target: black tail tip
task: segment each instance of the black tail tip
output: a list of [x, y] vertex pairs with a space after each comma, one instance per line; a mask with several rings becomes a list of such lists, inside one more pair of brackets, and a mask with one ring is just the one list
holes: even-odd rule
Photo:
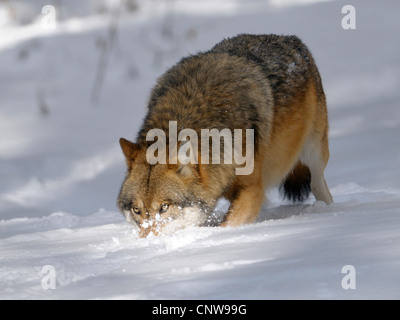
[[309, 168], [303, 164], [299, 163], [295, 167], [288, 175], [280, 186], [279, 190], [283, 197], [283, 198], [295, 203], [303, 202], [308, 199], [311, 192], [311, 174]]

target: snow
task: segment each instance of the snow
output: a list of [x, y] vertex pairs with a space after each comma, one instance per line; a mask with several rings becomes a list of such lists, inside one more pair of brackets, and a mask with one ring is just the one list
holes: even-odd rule
[[[109, 60], [98, 101], [92, 99], [97, 69], [109, 33], [110, 12], [101, 13], [88, 2], [69, 1], [55, 31], [45, 30], [40, 24], [41, 1], [19, 1], [21, 18], [12, 21], [5, 3], [0, 5], [0, 229], [0, 299], [373, 299], [398, 299], [400, 278], [400, 114], [399, 110], [400, 92], [400, 39], [397, 1], [352, 0], [357, 13], [357, 29], [344, 31], [341, 26], [343, 1], [253, 1], [223, 0], [221, 7], [210, 1], [176, 1], [172, 8], [162, 1], [137, 1], [138, 9], [122, 15], [118, 27], [118, 35]], [[327, 96], [330, 122], [330, 144], [331, 156], [326, 175], [335, 203], [328, 206], [311, 198], [306, 204], [292, 205], [281, 200], [276, 189], [268, 193], [269, 203], [264, 206], [257, 223], [236, 228], [192, 227], [159, 237], [139, 238], [137, 229], [126, 223], [116, 207], [116, 199], [125, 171], [124, 159], [118, 145], [119, 137], [133, 139], [144, 116], [146, 101], [156, 78], [183, 56], [210, 48], [220, 40], [238, 33], [265, 33], [296, 34], [309, 46], [319, 67]], [[42, 288], [43, 266], [52, 265], [56, 273], [56, 290]], [[342, 268], [347, 265], [355, 266], [356, 289], [344, 290]], [[113, 1], [102, 1], [104, 8], [113, 8]], [[222, 201], [218, 210], [222, 211], [228, 205]]]

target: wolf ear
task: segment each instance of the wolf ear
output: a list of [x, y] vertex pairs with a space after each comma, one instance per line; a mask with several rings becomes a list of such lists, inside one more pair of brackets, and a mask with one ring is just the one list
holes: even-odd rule
[[119, 138], [121, 139], [119, 140], [121, 148], [125, 156], [127, 161], [132, 160], [134, 159], [136, 155], [139, 150], [139, 146], [123, 138]]

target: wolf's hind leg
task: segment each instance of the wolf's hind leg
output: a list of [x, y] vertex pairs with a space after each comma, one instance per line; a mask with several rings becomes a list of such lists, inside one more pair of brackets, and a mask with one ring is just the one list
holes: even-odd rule
[[302, 152], [300, 156], [300, 161], [309, 167], [311, 175], [311, 189], [317, 201], [323, 201], [328, 204], [332, 203], [333, 201], [331, 194], [326, 183], [324, 175], [324, 171], [328, 162], [329, 156], [329, 150], [326, 130], [321, 136], [318, 132], [313, 132], [307, 140]]

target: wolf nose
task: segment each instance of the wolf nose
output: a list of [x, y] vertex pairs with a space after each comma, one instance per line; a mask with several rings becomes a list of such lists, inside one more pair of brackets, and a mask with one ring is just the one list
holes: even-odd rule
[[141, 238], [145, 238], [151, 233], [152, 233], [156, 236], [158, 236], [160, 231], [160, 228], [156, 228], [158, 227], [154, 225], [150, 227], [145, 227], [141, 226], [139, 233], [139, 237]]

